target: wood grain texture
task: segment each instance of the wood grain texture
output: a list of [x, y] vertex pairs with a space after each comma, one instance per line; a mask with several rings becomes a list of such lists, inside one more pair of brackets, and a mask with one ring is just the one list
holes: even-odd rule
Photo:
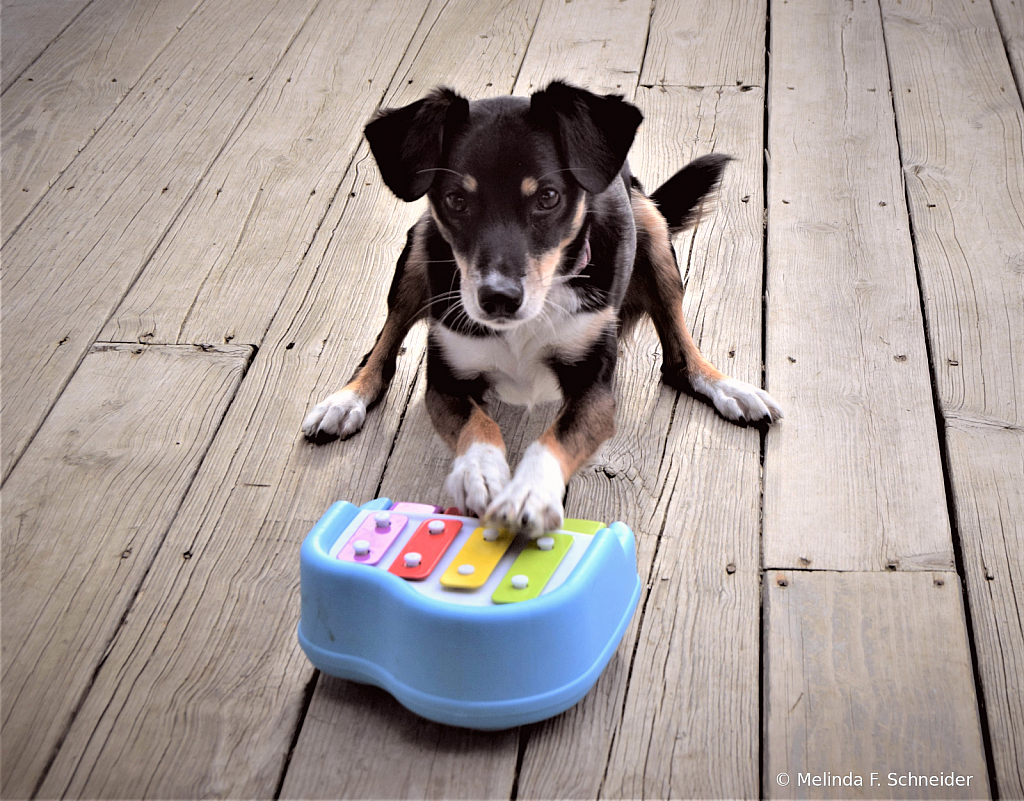
[[900, 3], [887, 1], [882, 3], [893, 84], [893, 101], [899, 126], [906, 181], [930, 334], [938, 398], [945, 412], [1018, 425], [1024, 424], [1024, 230], [1024, 112], [1014, 86], [999, 32], [989, 4], [943, 0], [934, 4], [908, 0]]
[[752, 432], [732, 431], [711, 434], [715, 419], [687, 399], [678, 412], [692, 413], [692, 422], [669, 438], [670, 460], [664, 471], [674, 486], [649, 583], [642, 624], [628, 679], [629, 683], [600, 792], [602, 798], [641, 798], [756, 797], [758, 789], [758, 582], [758, 443]]
[[132, 346], [102, 346], [90, 351], [37, 438], [4, 487], [3, 518], [3, 793], [6, 798], [29, 796], [58, 744], [153, 560], [244, 373], [251, 349], [239, 347], [207, 350]]
[[361, 0], [319, 4], [302, 35], [289, 50], [149, 264], [99, 336], [106, 340], [185, 343], [260, 342], [342, 183], [362, 138], [362, 130], [390, 82], [423, 13], [417, 0], [389, 0], [375, 4], [373, 14], [365, 14]]
[[[42, 170], [82, 130], [88, 132], [3, 248], [3, 466], [2, 795], [50, 797], [308, 797], [535, 798], [784, 796], [769, 768], [781, 759], [836, 774], [844, 752], [864, 771], [979, 771], [974, 680], [983, 694], [995, 793], [1024, 798], [1021, 591], [1021, 332], [1024, 325], [1020, 0], [881, 0], [883, 29], [873, 2], [830, 3], [824, 25], [809, 0], [774, 0], [772, 66], [794, 89], [774, 83], [764, 105], [766, 1], [438, 0], [251, 2], [240, 10], [222, 2], [115, 3], [104, 0], [3, 0], [3, 237], [11, 230], [10, 170]], [[718, 203], [677, 246], [688, 287], [684, 309], [703, 350], [725, 371], [760, 384], [764, 122], [773, 132], [770, 205], [808, 261], [769, 259], [768, 340], [788, 307], [798, 352], [769, 350], [768, 388], [777, 395], [792, 371], [786, 419], [763, 440], [659, 384], [660, 348], [645, 324], [620, 352], [618, 432], [568, 486], [568, 514], [628, 522], [637, 534], [644, 609], [591, 693], [569, 712], [534, 726], [488, 736], [419, 721], [382, 692], [317, 675], [297, 644], [299, 542], [331, 501], [386, 496], [441, 501], [450, 458], [423, 409], [424, 328], [409, 336], [391, 389], [355, 439], [314, 448], [298, 432], [307, 408], [344, 382], [380, 327], [395, 259], [421, 206], [398, 203], [383, 186], [358, 129], [377, 102], [400, 106], [445, 83], [472, 97], [531, 90], [558, 76], [635, 99], [647, 116], [630, 163], [649, 189], [699, 152], [732, 152]], [[769, 534], [799, 530], [828, 553], [859, 548], [872, 572], [834, 575], [785, 570], [796, 598], [757, 593], [757, 476], [786, 481], [780, 447], [804, 470], [807, 409], [848, 426], [818, 445], [855, 464], [856, 474], [827, 474], [782, 495]], [[877, 572], [926, 521], [913, 508], [934, 501], [930, 459], [887, 470], [886, 453], [916, 446], [903, 418], [944, 428], [949, 504], [941, 492], [928, 515], [954, 511], [977, 666], [971, 675], [953, 572]], [[556, 412], [495, 405], [513, 464]], [[922, 352], [910, 350], [903, 284], [921, 292], [941, 414], [935, 415]], [[813, 515], [837, 497], [878, 537], [844, 539]], [[94, 339], [253, 344], [260, 348], [236, 391], [247, 349], [101, 344]], [[758, 732], [758, 598], [764, 602], [764, 727]], [[814, 367], [838, 380], [836, 392], [820, 394]], [[809, 297], [820, 319], [784, 300]], [[929, 568], [917, 547], [902, 567]], [[108, 115], [94, 136], [85, 110]], [[166, 23], [183, 12], [189, 18], [175, 34]]]
[[488, 0], [476, 4], [461, 2], [448, 7], [441, 3], [432, 3], [408, 48], [383, 106], [398, 107], [418, 100], [439, 85], [447, 85], [471, 99], [509, 93], [519, 72], [540, 12], [541, 0], [518, 2], [514, 0]]
[[990, 735], [996, 789], [1000, 798], [1024, 798], [1024, 622], [1021, 615], [1024, 599], [1024, 431], [966, 419], [948, 418], [946, 430], [950, 469], [977, 659]]
[[257, 0], [244, 16], [220, 4], [205, 4], [186, 24], [187, 35], [176, 37], [149, 69], [145, 87], [137, 87], [119, 107], [119, 114], [103, 128], [48, 192], [3, 249], [4, 315], [3, 357], [4, 367], [2, 473], [6, 476], [109, 317], [137, 277], [303, 23], [313, 0], [299, 8], [286, 0]]
[[2, 7], [3, 22], [0, 46], [2, 53], [2, 90], [6, 90], [22, 73], [73, 21], [92, 0], [4, 0]]
[[652, 0], [588, 0], [588, 2], [544, 2], [537, 24], [537, 33], [531, 41], [515, 89], [515, 94], [527, 95], [539, 90], [553, 80], [568, 80], [597, 93], [631, 96], [637, 85], [638, 70], [648, 38], [648, 26], [651, 14]]
[[[951, 573], [849, 573], [768, 571], [764, 580], [765, 616], [764, 686], [766, 715], [763, 790], [767, 798], [986, 798], [989, 788], [959, 582]], [[953, 773], [972, 777], [970, 787], [890, 786], [889, 775], [937, 775]], [[801, 785], [800, 774], [862, 777], [862, 787]], [[778, 774], [787, 773], [789, 786], [778, 785]]]
[[651, 21], [651, 34], [640, 79], [641, 85], [718, 86], [765, 85], [765, 25], [768, 0], [735, 0], [690, 2], [684, 0], [656, 3]]
[[850, 5], [794, 0], [772, 6], [772, 64], [769, 93], [768, 316], [766, 365], [769, 389], [786, 411], [786, 420], [769, 434], [765, 469], [764, 558], [766, 567], [854, 570], [952, 569], [953, 559], [917, 281], [890, 99], [879, 9], [863, 2]]
[[[433, 723], [408, 711], [383, 690], [323, 675], [317, 683], [317, 703], [311, 706], [303, 725], [303, 738], [307, 731], [328, 741], [322, 745], [345, 745], [344, 751], [320, 746], [316, 763], [290, 770], [280, 798], [286, 799], [341, 798], [508, 799], [512, 794], [515, 777], [518, 729], [484, 733]], [[297, 755], [308, 761], [311, 749], [308, 739]]]
[[98, 0], [89, 5], [4, 94], [2, 136], [2, 237], [5, 241], [141, 79], [146, 70], [193, 13], [198, 0], [173, 0], [169, 2], [136, 4], [127, 8], [118, 0]]

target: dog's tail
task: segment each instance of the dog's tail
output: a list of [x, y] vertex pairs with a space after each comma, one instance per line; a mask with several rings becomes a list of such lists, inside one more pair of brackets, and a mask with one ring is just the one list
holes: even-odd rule
[[671, 233], [675, 234], [694, 223], [699, 212], [702, 201], [717, 188], [727, 163], [732, 160], [730, 156], [713, 153], [695, 159], [676, 173], [650, 195], [667, 222]]

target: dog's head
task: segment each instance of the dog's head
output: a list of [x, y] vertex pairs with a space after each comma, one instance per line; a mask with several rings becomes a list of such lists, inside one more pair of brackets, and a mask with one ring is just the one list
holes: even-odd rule
[[540, 313], [552, 285], [590, 252], [581, 236], [588, 207], [588, 196], [602, 194], [619, 173], [643, 115], [619, 96], [600, 96], [557, 81], [529, 98], [504, 97], [471, 102], [444, 88], [406, 107], [380, 112], [365, 131], [385, 183], [399, 198], [410, 202], [426, 194], [437, 227], [452, 249], [460, 272], [462, 304], [474, 321], [498, 329], [512, 328]]

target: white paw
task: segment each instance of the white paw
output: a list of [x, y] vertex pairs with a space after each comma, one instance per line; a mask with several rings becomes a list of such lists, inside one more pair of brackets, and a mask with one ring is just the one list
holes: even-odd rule
[[471, 445], [465, 453], [454, 460], [451, 471], [446, 481], [445, 488], [448, 493], [455, 501], [455, 505], [470, 515], [481, 517], [493, 499], [509, 481], [510, 473], [504, 454], [501, 449], [493, 445], [478, 442]]
[[774, 422], [784, 416], [781, 408], [767, 392], [748, 383], [728, 376], [719, 380], [707, 382], [701, 380], [693, 382], [695, 389], [708, 398], [723, 417], [736, 422], [756, 423], [761, 421]]
[[347, 438], [361, 429], [366, 415], [366, 403], [352, 390], [342, 390], [328, 397], [312, 409], [302, 423], [302, 432], [307, 439], [330, 438]]
[[513, 478], [495, 498], [485, 512], [485, 520], [499, 526], [536, 538], [547, 532], [561, 528], [564, 518], [562, 503], [565, 485], [560, 464], [547, 448], [539, 442], [533, 442], [526, 451]]

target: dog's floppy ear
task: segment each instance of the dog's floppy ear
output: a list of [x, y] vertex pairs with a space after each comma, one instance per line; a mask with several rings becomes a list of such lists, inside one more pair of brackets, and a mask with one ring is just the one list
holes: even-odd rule
[[398, 109], [381, 109], [364, 130], [385, 183], [401, 199], [408, 202], [422, 197], [430, 188], [442, 159], [445, 146], [446, 134], [450, 135], [468, 116], [468, 101], [447, 88], [439, 88], [423, 99]]
[[534, 94], [531, 99], [531, 113], [541, 124], [553, 126], [565, 160], [577, 182], [587, 191], [598, 193], [604, 190], [621, 169], [643, 116], [637, 108], [617, 95], [598, 95], [556, 80], [544, 90]]

